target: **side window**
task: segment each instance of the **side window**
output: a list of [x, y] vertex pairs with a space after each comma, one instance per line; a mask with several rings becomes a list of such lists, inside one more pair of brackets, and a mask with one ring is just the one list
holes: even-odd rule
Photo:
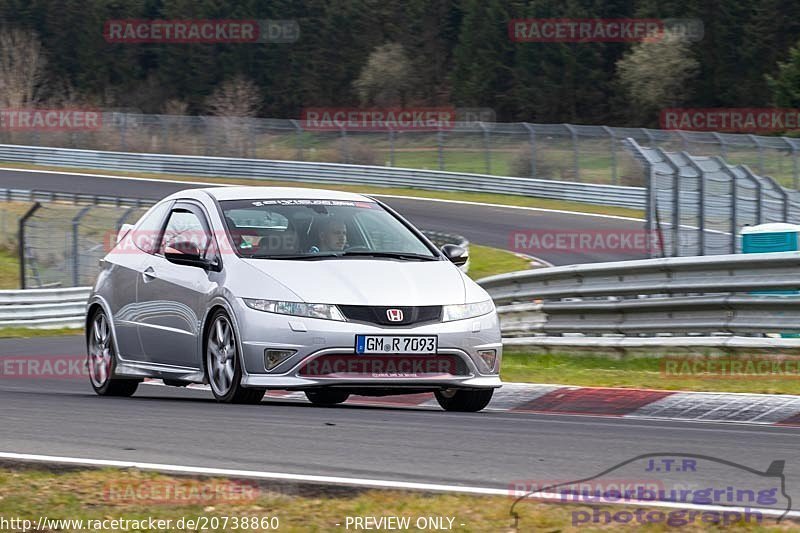
[[157, 253], [160, 231], [163, 226], [164, 219], [172, 203], [168, 201], [154, 207], [144, 215], [137, 225], [134, 231], [134, 242], [137, 247], [143, 251], [150, 254]]
[[159, 253], [163, 254], [168, 248], [170, 252], [185, 253], [189, 250], [196, 249], [204, 257], [208, 250], [211, 239], [205, 225], [195, 213], [183, 208], [173, 209], [170, 216], [159, 247]]

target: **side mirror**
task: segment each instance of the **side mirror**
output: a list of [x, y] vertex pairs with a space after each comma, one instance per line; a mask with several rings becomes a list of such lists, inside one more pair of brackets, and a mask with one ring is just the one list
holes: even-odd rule
[[195, 244], [189, 241], [178, 241], [165, 248], [164, 255], [169, 262], [180, 265], [197, 267], [210, 270], [216, 270], [216, 263], [202, 257], [199, 247]]
[[441, 247], [442, 253], [452, 262], [457, 266], [461, 266], [467, 263], [469, 258], [467, 250], [460, 246], [453, 244], [447, 244]]

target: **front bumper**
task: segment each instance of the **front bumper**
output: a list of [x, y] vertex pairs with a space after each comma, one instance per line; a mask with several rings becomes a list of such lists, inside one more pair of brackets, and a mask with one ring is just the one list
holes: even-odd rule
[[[304, 389], [327, 386], [360, 388], [434, 390], [444, 388], [496, 388], [501, 386], [499, 372], [502, 356], [502, 346], [498, 318], [495, 312], [483, 316], [464, 320], [423, 325], [415, 327], [391, 328], [356, 322], [344, 322], [288, 316], [253, 310], [237, 299], [237, 313], [244, 365], [242, 384], [246, 386], [282, 389]], [[301, 375], [301, 371], [307, 363], [319, 357], [335, 355], [355, 357], [355, 335], [365, 335], [438, 335], [438, 349], [435, 357], [446, 356], [461, 361], [457, 375], [405, 376], [401, 377], [339, 376], [334, 377]], [[266, 369], [264, 353], [266, 349], [279, 350], [296, 350], [294, 354], [271, 370]], [[478, 354], [478, 350], [496, 350], [497, 358], [493, 369], [489, 369]]]

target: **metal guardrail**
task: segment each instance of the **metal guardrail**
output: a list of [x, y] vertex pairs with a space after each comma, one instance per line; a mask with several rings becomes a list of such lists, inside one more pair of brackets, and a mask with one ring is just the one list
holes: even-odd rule
[[645, 188], [501, 176], [388, 167], [257, 159], [250, 159], [84, 150], [14, 145], [0, 145], [0, 160], [43, 165], [134, 172], [144, 172], [213, 177], [339, 184], [349, 184], [426, 189], [430, 190], [487, 193], [528, 196], [643, 209], [646, 204]]
[[655, 346], [784, 347], [800, 347], [800, 339], [764, 337], [765, 334], [800, 332], [800, 294], [792, 294], [800, 290], [800, 252], [665, 258], [556, 267], [499, 275], [479, 280], [498, 306], [503, 336], [507, 345], [538, 346], [651, 347]]
[[42, 289], [13, 291], [4, 290], [0, 292], [0, 327], [60, 328], [65, 327], [79, 327], [83, 326], [86, 304], [91, 290], [90, 286], [76, 288]]

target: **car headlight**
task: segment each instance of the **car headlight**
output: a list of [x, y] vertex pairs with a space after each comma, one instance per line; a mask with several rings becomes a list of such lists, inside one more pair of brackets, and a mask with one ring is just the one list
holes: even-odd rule
[[336, 305], [280, 301], [244, 298], [244, 303], [249, 307], [256, 310], [273, 313], [303, 317], [324, 319], [342, 321], [346, 319]]
[[487, 301], [467, 304], [445, 305], [443, 309], [443, 322], [467, 319], [487, 314], [493, 311], [495, 308], [492, 300], [485, 300]]

